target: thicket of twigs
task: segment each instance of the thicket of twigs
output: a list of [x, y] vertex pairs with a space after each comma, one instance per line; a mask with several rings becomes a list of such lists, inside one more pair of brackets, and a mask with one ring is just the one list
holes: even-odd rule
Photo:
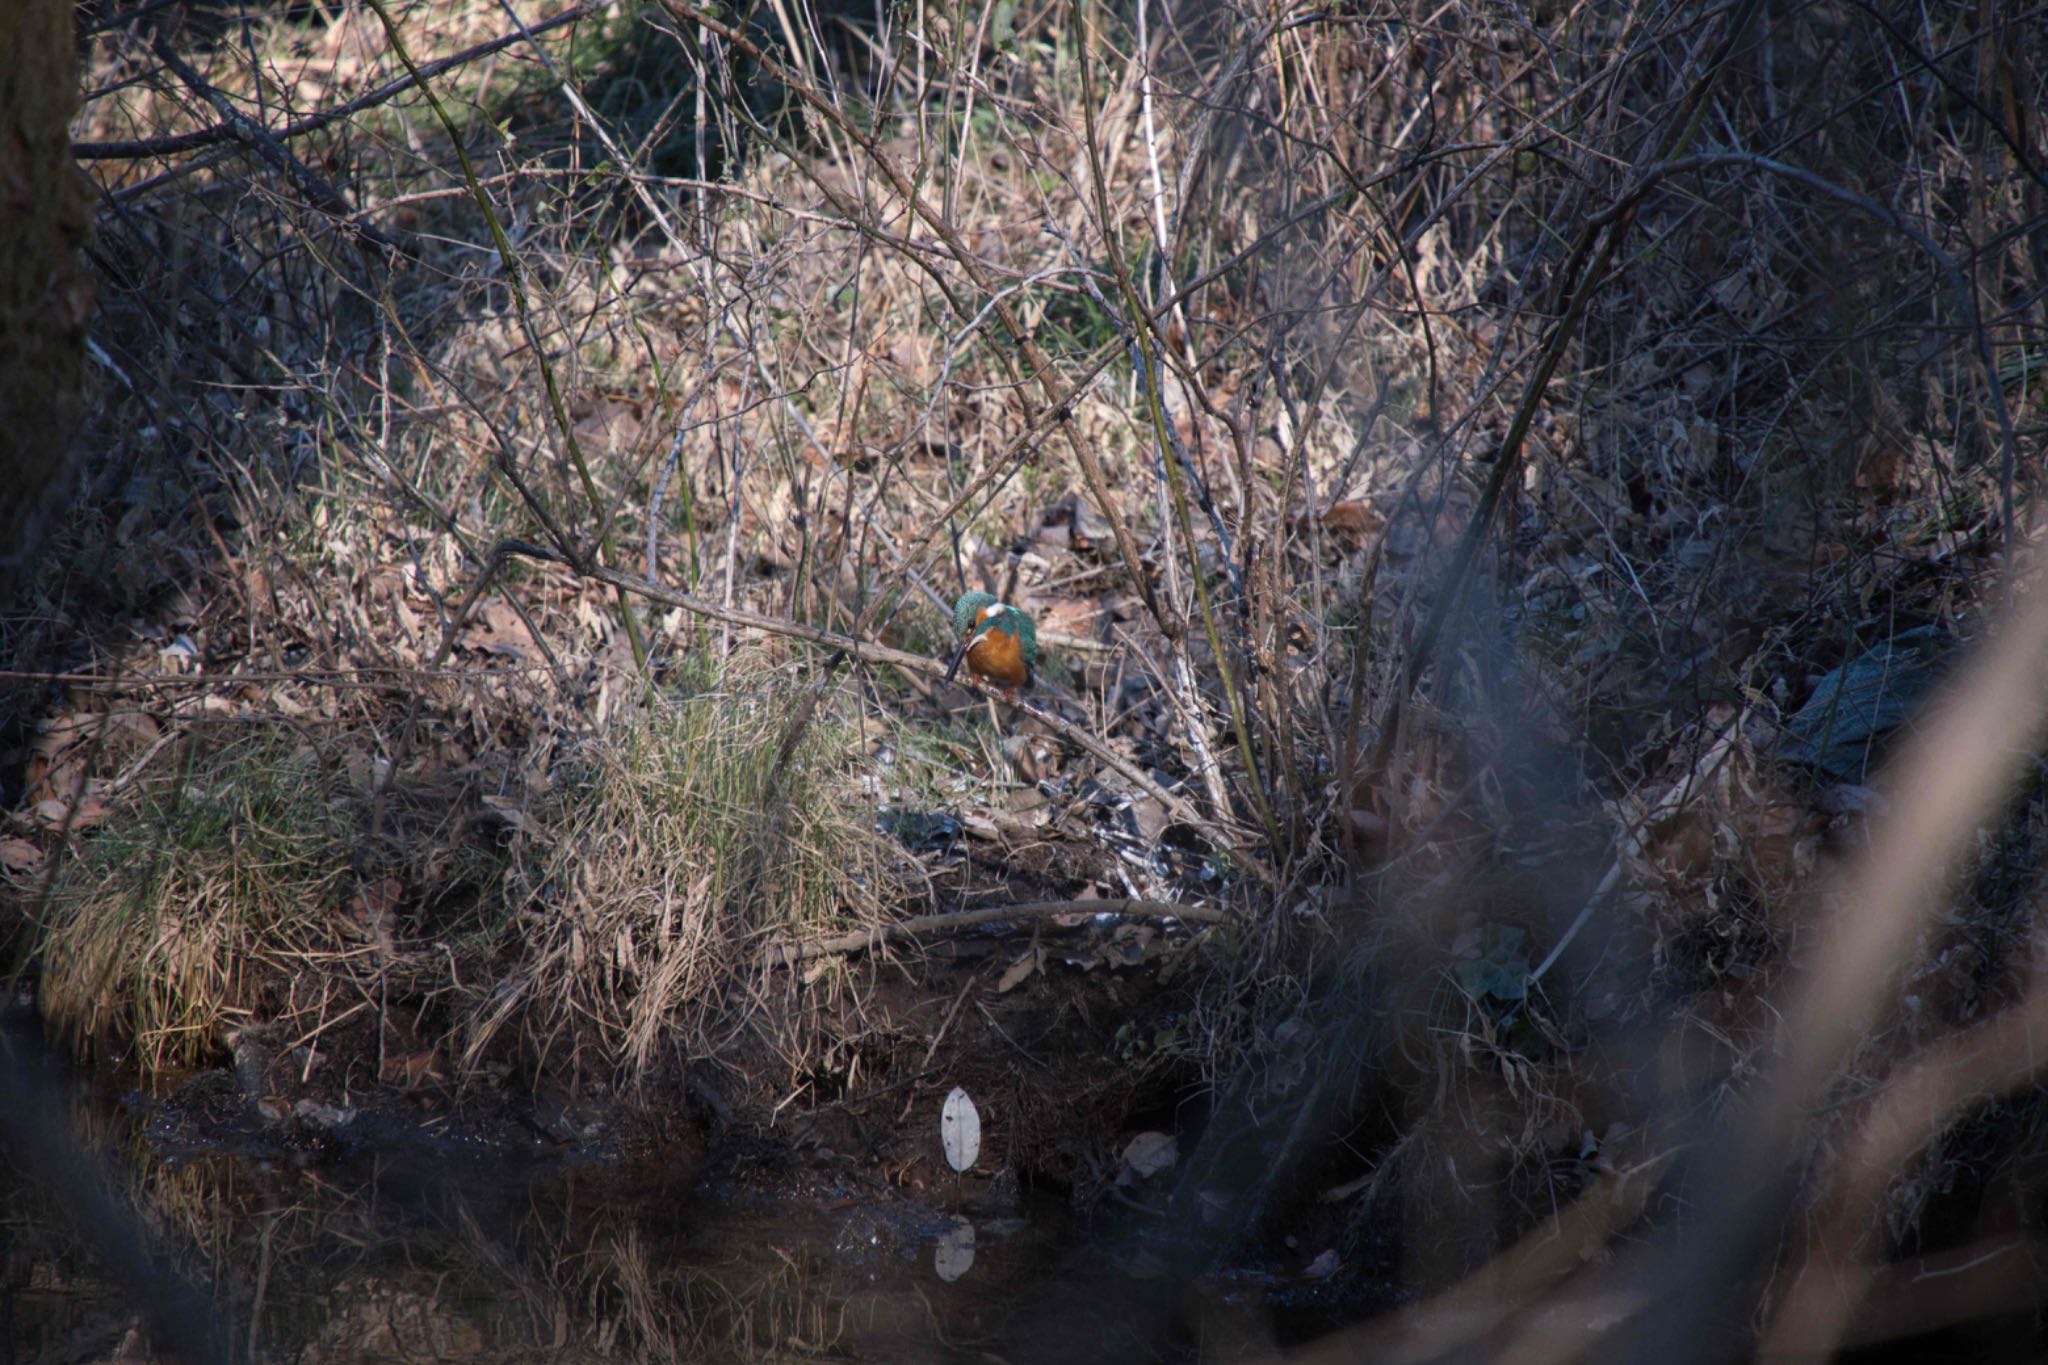
[[[1784, 1165], [1699, 1135], [1762, 1093], [1754, 1126], [1796, 1152], [1817, 1271], [1773, 1282], [1773, 1332], [1843, 1331], [1812, 1304], [1917, 1242], [1955, 1116], [2031, 1074], [1937, 1064], [2029, 1016], [2038, 795], [1943, 826], [1869, 771], [1956, 641], [1987, 636], [2009, 596], [2027, 608], [2025, 514], [2038, 470], [2048, 218], [2040, 13], [1893, 6], [1041, 7], [850, 9], [322, 0], [278, 10], [92, 9], [80, 156], [100, 185], [97, 385], [86, 496], [33, 609], [6, 622], [35, 835], [8, 844], [53, 1000], [151, 1001], [151, 961], [210, 983], [199, 1008], [134, 1010], [126, 1025], [169, 1059], [258, 1014], [308, 1039], [401, 977], [412, 1000], [401, 1046], [477, 1067], [506, 1035], [549, 1063], [625, 1079], [728, 1038], [731, 1021], [818, 980], [762, 969], [764, 946], [958, 906], [965, 891], [905, 856], [902, 816], [959, 809], [1017, 844], [1090, 843], [1115, 857], [1006, 887], [1228, 909], [1185, 1057], [1218, 1098], [1202, 1167], [1240, 1176], [1236, 1232], [1323, 1175], [1354, 1257], [1406, 1206], [1407, 1263], [1437, 1281], [1570, 1197], [1590, 1244], [1673, 1188], [1694, 1227], [1704, 1192]], [[310, 925], [279, 936], [316, 990], [255, 980], [219, 898], [106, 851], [140, 817], [175, 846], [263, 754], [307, 765], [360, 834], [341, 858], [308, 826]], [[1052, 686], [1024, 710], [978, 713], [936, 690], [956, 592], [993, 589], [1039, 616]], [[1922, 859], [1867, 893], [1926, 890], [1845, 974], [1856, 998], [1790, 1035], [1792, 966], [1832, 951], [1819, 911], [1908, 846]], [[111, 897], [138, 908], [119, 965], [90, 953], [78, 924]], [[1777, 1224], [1737, 1199], [1744, 1220], [1697, 1275], [1748, 1267]], [[1735, 1170], [1668, 1175], [1672, 1149], [1736, 1150]], [[1577, 1267], [1506, 1264], [1515, 1305]], [[2015, 1137], [2008, 1173], [2038, 1194], [2039, 1145]], [[785, 1060], [796, 1077], [838, 1055], [814, 1033]], [[1910, 1093], [1913, 1141], [1874, 1138]], [[2023, 744], [2038, 701], [2001, 713]]]

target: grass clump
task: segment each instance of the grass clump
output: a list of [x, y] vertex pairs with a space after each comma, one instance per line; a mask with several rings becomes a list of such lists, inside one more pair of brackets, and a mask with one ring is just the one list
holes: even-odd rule
[[342, 774], [290, 731], [267, 729], [193, 733], [184, 743], [179, 767], [134, 783], [127, 802], [56, 876], [38, 922], [42, 1002], [49, 1020], [83, 1044], [124, 1038], [149, 1068], [194, 1065], [218, 1047], [221, 1028], [257, 1009], [267, 982], [307, 955], [333, 949], [331, 922], [348, 871], [357, 815]]
[[622, 714], [583, 744], [552, 820], [553, 846], [538, 873], [537, 908], [521, 931], [527, 960], [516, 989], [495, 991], [469, 1041], [470, 1056], [479, 1057], [504, 1025], [517, 1019], [544, 1066], [566, 1065], [572, 1074], [645, 1079], [677, 1049], [704, 1056], [743, 1016], [745, 966], [769, 940], [843, 930], [892, 900], [883, 884], [891, 870], [867, 800], [857, 794], [860, 731], [832, 693], [810, 704], [810, 690], [768, 664], [742, 655], [727, 663], [714, 682], [701, 675], [638, 711]]

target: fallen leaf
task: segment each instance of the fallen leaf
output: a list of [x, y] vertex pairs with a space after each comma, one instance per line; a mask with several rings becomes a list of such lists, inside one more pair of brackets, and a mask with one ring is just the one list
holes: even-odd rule
[[97, 796], [87, 795], [77, 801], [74, 811], [72, 803], [50, 798], [39, 802], [32, 808], [36, 819], [48, 828], [57, 829], [68, 827], [74, 830], [91, 828], [104, 821], [110, 811], [107, 803]]
[[523, 834], [535, 833], [532, 820], [527, 811], [512, 798], [493, 793], [486, 793], [480, 800], [486, 811], [512, 829]]
[[25, 775], [29, 804], [36, 805], [47, 799], [66, 803], [85, 787], [87, 779], [83, 763], [73, 760], [59, 762], [33, 757]]
[[1003, 973], [999, 979], [996, 988], [998, 993], [1007, 993], [1041, 970], [1044, 959], [1043, 948], [1034, 946], [1013, 962]]
[[447, 1080], [438, 1048], [387, 1058], [380, 1077], [385, 1084], [414, 1088], [425, 1083]]
[[535, 660], [542, 657], [537, 645], [517, 611], [502, 598], [493, 598], [481, 604], [472, 612], [469, 622], [458, 636], [458, 646], [520, 661]]
[[973, 1166], [978, 1159], [981, 1139], [979, 1113], [965, 1090], [957, 1086], [949, 1092], [942, 1109], [941, 1120], [942, 1146], [949, 1164], [956, 1171], [964, 1172]]
[[0, 838], [0, 866], [13, 873], [31, 872], [39, 869], [43, 860], [43, 854], [40, 848], [26, 840], [16, 837]]
[[146, 712], [133, 709], [110, 712], [105, 719], [110, 726], [128, 731], [134, 737], [144, 742], [153, 741], [161, 735], [161, 728], [157, 721]]
[[1146, 1178], [1172, 1168], [1178, 1160], [1177, 1140], [1170, 1134], [1156, 1131], [1146, 1131], [1136, 1135], [1126, 1145], [1122, 1154], [1124, 1172], [1119, 1177], [1119, 1183], [1128, 1183], [1127, 1177]]
[[1361, 500], [1347, 500], [1335, 503], [1324, 513], [1322, 520], [1324, 527], [1329, 531], [1360, 538], [1380, 532], [1385, 527], [1385, 518], [1367, 503]]
[[1132, 797], [1127, 808], [1139, 839], [1150, 846], [1158, 844], [1170, 822], [1169, 814], [1157, 800], [1148, 794], [1140, 794]]

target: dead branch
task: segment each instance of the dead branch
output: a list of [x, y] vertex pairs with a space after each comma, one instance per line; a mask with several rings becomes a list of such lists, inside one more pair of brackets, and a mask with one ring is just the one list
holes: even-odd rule
[[1064, 914], [1109, 914], [1133, 917], [1179, 919], [1189, 923], [1216, 925], [1231, 922], [1231, 913], [1219, 909], [1164, 902], [1130, 899], [1026, 902], [992, 909], [956, 912], [917, 917], [833, 937], [796, 943], [776, 942], [763, 951], [764, 967], [790, 966], [820, 957], [864, 952], [888, 943], [1010, 920], [1038, 920]]

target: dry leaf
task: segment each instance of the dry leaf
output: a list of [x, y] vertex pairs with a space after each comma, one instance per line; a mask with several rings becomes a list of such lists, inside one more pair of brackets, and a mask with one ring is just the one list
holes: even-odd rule
[[1361, 500], [1347, 500], [1335, 503], [1323, 514], [1322, 521], [1325, 529], [1347, 537], [1362, 538], [1380, 533], [1385, 527], [1385, 518], [1369, 504]]
[[426, 1083], [447, 1080], [438, 1048], [387, 1058], [382, 1070], [381, 1079], [385, 1084], [414, 1088]]
[[492, 598], [482, 603], [472, 612], [469, 622], [457, 637], [461, 647], [521, 661], [538, 660], [541, 654], [525, 622], [504, 598]]
[[16, 837], [0, 838], [0, 866], [13, 873], [31, 872], [39, 869], [43, 860], [43, 854], [40, 848], [26, 840]]
[[532, 834], [536, 832], [533, 822], [527, 811], [512, 798], [494, 793], [485, 793], [480, 800], [486, 811], [509, 827], [523, 834]]
[[1177, 1141], [1171, 1134], [1155, 1131], [1146, 1131], [1136, 1135], [1126, 1145], [1122, 1154], [1123, 1169], [1118, 1178], [1118, 1184], [1128, 1184], [1133, 1177], [1140, 1180], [1170, 1169], [1178, 1162]]
[[1045, 954], [1041, 947], [1034, 946], [1014, 961], [1003, 973], [997, 983], [997, 992], [1005, 994], [1041, 970]]
[[74, 830], [87, 829], [102, 823], [111, 810], [105, 801], [95, 795], [86, 795], [76, 803], [75, 812], [71, 803], [55, 799], [48, 799], [37, 802], [33, 808], [34, 817], [47, 828], [58, 829], [68, 827]]

